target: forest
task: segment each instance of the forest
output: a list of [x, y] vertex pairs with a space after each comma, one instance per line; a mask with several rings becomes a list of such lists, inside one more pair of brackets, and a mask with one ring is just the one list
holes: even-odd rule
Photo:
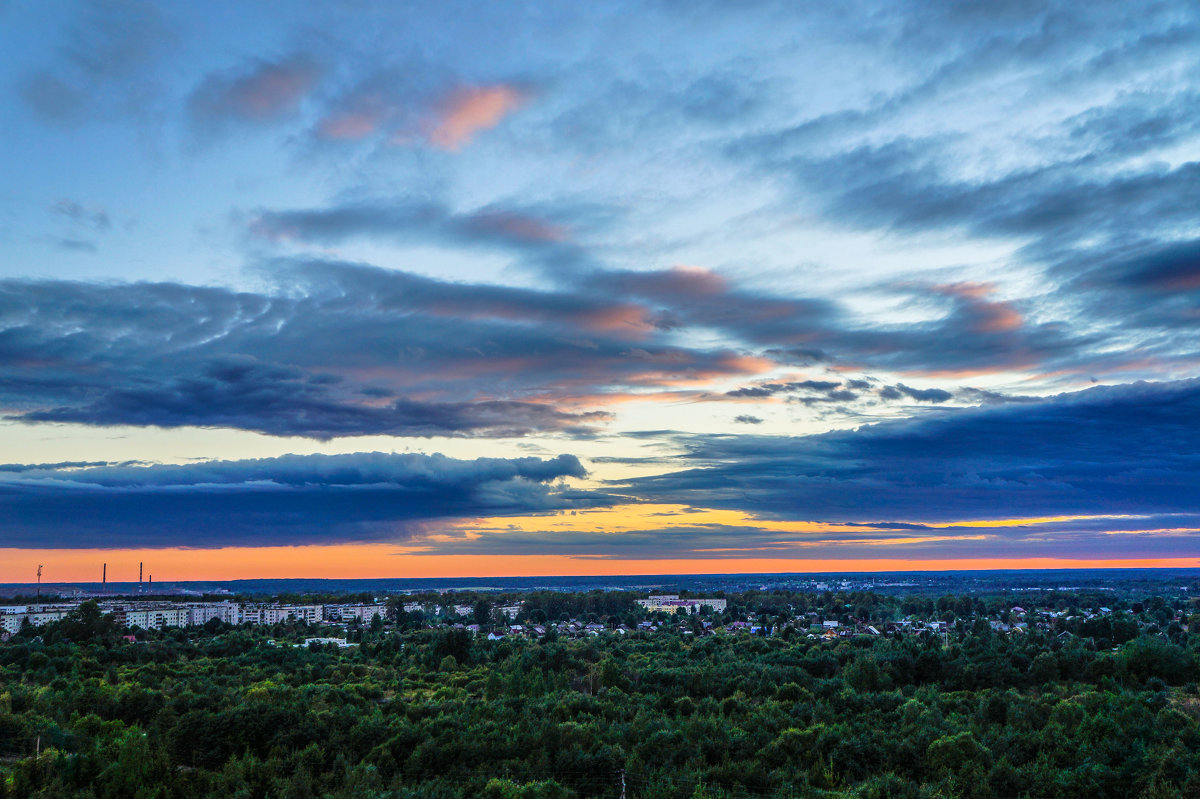
[[[1078, 621], [1072, 633], [1031, 628], [1020, 634], [997, 633], [982, 614], [999, 610], [967, 597], [882, 600], [858, 595], [780, 595], [731, 597], [731, 608], [768, 622], [804, 607], [886, 617], [924, 610], [954, 620], [948, 635], [817, 636], [769, 625], [759, 633], [709, 634], [698, 618], [645, 630], [567, 638], [552, 628], [538, 638], [509, 636], [497, 641], [398, 611], [390, 622], [352, 631], [350, 647], [297, 643], [331, 631], [295, 624], [248, 628], [220, 624], [138, 633], [134, 642], [91, 602], [61, 622], [23, 631], [0, 644], [0, 798], [148, 799], [226, 797], [242, 799], [509, 798], [713, 799], [742, 797], [917, 798], [1089, 797], [1135, 799], [1200, 796], [1200, 640], [1163, 599], [1144, 602], [1113, 620]], [[556, 595], [529, 595], [523, 613], [541, 620], [580, 614], [613, 626], [639, 618], [630, 598], [620, 594]]]

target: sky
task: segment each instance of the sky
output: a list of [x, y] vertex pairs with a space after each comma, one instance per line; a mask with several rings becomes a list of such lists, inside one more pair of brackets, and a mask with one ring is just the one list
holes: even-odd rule
[[1190, 2], [612, 2], [183, 2], [0, 0], [0, 582], [86, 581], [135, 579], [139, 561], [160, 581], [265, 577], [420, 577], [767, 572], [1200, 565], [1200, 8]]

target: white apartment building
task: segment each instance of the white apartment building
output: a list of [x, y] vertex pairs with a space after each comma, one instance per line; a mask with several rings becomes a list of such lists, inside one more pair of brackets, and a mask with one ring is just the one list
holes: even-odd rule
[[303, 621], [309, 623], [320, 623], [323, 618], [323, 605], [250, 605], [242, 605], [239, 623], [268, 624], [274, 624], [289, 621]]
[[160, 629], [173, 626], [186, 626], [189, 622], [189, 608], [181, 606], [161, 606], [145, 608], [131, 605], [126, 607], [124, 611], [124, 622], [126, 627], [138, 627], [144, 629]]
[[231, 602], [220, 602], [222, 603], [192, 604], [188, 605], [188, 625], [202, 625], [214, 619], [230, 624], [238, 624], [241, 616], [241, 605]]
[[651, 612], [662, 611], [672, 613], [698, 613], [704, 608], [710, 608], [716, 612], [722, 612], [726, 609], [727, 601], [721, 598], [696, 598], [682, 599], [677, 595], [652, 595], [645, 599], [635, 600], [637, 604]]
[[341, 621], [346, 622], [356, 619], [363, 624], [370, 624], [375, 617], [385, 617], [386, 613], [386, 606], [370, 604], [372, 605], [349, 605], [341, 607]]
[[77, 605], [45, 605], [9, 606], [0, 607], [0, 629], [9, 634], [18, 632], [26, 619], [35, 627], [63, 619]]

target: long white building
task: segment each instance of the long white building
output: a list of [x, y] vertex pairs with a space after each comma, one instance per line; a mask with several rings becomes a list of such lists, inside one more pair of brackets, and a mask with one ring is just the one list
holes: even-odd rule
[[214, 619], [230, 624], [238, 624], [241, 616], [241, 604], [230, 602], [222, 602], [220, 603], [194, 604], [188, 605], [188, 625], [202, 625]]
[[386, 606], [370, 604], [362, 604], [360, 605], [344, 605], [337, 608], [340, 612], [340, 620], [344, 622], [348, 622], [355, 619], [359, 621], [363, 624], [370, 624], [375, 617], [386, 617]]
[[153, 629], [161, 629], [165, 627], [187, 626], [189, 622], [189, 608], [182, 606], [161, 605], [156, 607], [144, 608], [139, 608], [135, 606], [127, 607], [124, 611], [124, 625], [131, 628], [136, 627], [148, 630]]
[[696, 598], [682, 599], [677, 595], [652, 595], [645, 599], [635, 600], [637, 604], [651, 612], [661, 611], [671, 613], [685, 612], [690, 614], [699, 612], [704, 608], [710, 608], [716, 612], [722, 612], [726, 609], [727, 601], [722, 598]]
[[10, 634], [18, 632], [26, 619], [35, 627], [60, 620], [77, 606], [73, 604], [43, 604], [39, 605], [13, 606], [0, 606], [0, 630]]
[[288, 621], [302, 621], [310, 623], [320, 623], [323, 619], [323, 605], [254, 605], [248, 604], [242, 606], [239, 623], [266, 624], [275, 624]]
[[[101, 603], [101, 612], [113, 614], [120, 625], [148, 630], [204, 624], [214, 619], [230, 624], [274, 624], [289, 621], [320, 623], [324, 617], [324, 606], [318, 605], [241, 604], [229, 601], [213, 603], [177, 603], [158, 601], [130, 601], [108, 600]], [[81, 603], [0, 606], [0, 631], [7, 634], [17, 633], [26, 620], [34, 627], [62, 620]], [[367, 624], [376, 616], [384, 616], [387, 607], [380, 605], [351, 605], [341, 607], [343, 619], [356, 618]]]

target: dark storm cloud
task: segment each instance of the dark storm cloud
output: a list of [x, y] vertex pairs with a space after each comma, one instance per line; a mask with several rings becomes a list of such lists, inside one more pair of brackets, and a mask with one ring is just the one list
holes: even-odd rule
[[638, 335], [653, 332], [636, 307], [565, 294], [482, 285], [442, 283], [402, 273], [355, 265], [323, 263], [276, 264], [272, 273], [282, 282], [276, 294], [257, 294], [170, 284], [101, 285], [52, 281], [7, 281], [0, 283], [0, 400], [17, 420], [107, 424], [220, 426], [319, 438], [343, 435], [517, 435], [537, 429], [579, 434], [608, 417], [604, 412], [555, 408], [557, 401], [579, 398], [595, 406], [613, 386], [653, 386], [748, 371], [739, 353], [668, 346]]
[[407, 540], [414, 524], [440, 518], [516, 513], [602, 504], [608, 500], [602, 494], [580, 495], [558, 484], [563, 477], [583, 477], [586, 471], [575, 457], [459, 460], [439, 455], [359, 453], [344, 455], [294, 455], [258, 460], [205, 462], [187, 465], [72, 467], [50, 464], [10, 474], [0, 471], [0, 547], [40, 547], [53, 539], [55, 546], [115, 548], [145, 546], [216, 547], [242, 545], [286, 545]]
[[699, 436], [679, 439], [687, 451], [680, 459], [695, 468], [629, 482], [633, 494], [658, 501], [732, 508], [821, 521], [870, 521], [887, 517], [919, 522], [1074, 514], [1199, 513], [1200, 447], [1200, 381], [1100, 387], [1036, 402], [943, 411], [934, 415], [800, 438]]

